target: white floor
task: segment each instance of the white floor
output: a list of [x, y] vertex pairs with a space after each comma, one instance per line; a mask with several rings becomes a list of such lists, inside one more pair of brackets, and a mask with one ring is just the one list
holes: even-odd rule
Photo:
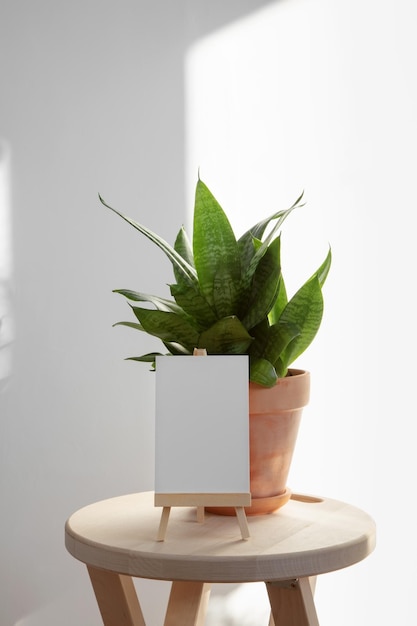
[[213, 585], [208, 607], [206, 622], [205, 626], [267, 626], [269, 621], [270, 609], [266, 591], [264, 583], [250, 583], [238, 585]]

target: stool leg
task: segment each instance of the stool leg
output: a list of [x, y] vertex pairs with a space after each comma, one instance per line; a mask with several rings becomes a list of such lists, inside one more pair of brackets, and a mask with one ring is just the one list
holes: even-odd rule
[[95, 568], [91, 566], [87, 566], [90, 577], [99, 608], [103, 621], [104, 626], [146, 626], [134, 586], [132, 579], [130, 576], [115, 573]]
[[269, 626], [319, 626], [318, 619], [314, 603], [312, 585], [314, 589], [315, 580], [310, 581], [308, 578], [297, 579], [273, 582], [266, 582], [266, 586], [271, 606], [271, 617]]
[[164, 626], [203, 626], [210, 593], [210, 583], [190, 582], [174, 581], [172, 585], [166, 615]]

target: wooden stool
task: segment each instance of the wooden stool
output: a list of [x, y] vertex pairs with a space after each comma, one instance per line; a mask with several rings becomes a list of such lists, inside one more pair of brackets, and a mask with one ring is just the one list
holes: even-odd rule
[[153, 504], [153, 491], [113, 498], [93, 504], [74, 512], [65, 525], [65, 545], [71, 555], [86, 564], [105, 626], [146, 626], [131, 577], [173, 581], [164, 626], [203, 626], [210, 590], [210, 583], [224, 583], [265, 582], [271, 606], [270, 626], [319, 626], [313, 598], [315, 576], [352, 565], [367, 557], [375, 547], [375, 524], [371, 517], [357, 508], [336, 500], [293, 494], [289, 502], [274, 514], [249, 517], [250, 538], [243, 542], [234, 517], [206, 514], [204, 524], [197, 523], [195, 508], [176, 508], [171, 511], [169, 535], [165, 542], [156, 541], [161, 510]]

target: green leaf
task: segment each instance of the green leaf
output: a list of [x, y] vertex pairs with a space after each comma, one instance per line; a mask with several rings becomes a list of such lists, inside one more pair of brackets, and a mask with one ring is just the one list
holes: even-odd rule
[[171, 355], [188, 355], [192, 354], [192, 352], [181, 345], [175, 342], [163, 342], [168, 351]]
[[124, 360], [130, 360], [142, 362], [147, 362], [154, 363], [155, 361], [155, 357], [158, 356], [163, 356], [161, 353], [157, 352], [153, 352], [141, 356], [135, 357], [128, 357]]
[[180, 344], [191, 352], [198, 344], [199, 332], [191, 325], [187, 319], [172, 312], [145, 309], [140, 307], [132, 306], [133, 311], [143, 328], [147, 333], [157, 337], [166, 342], [174, 342]]
[[304, 284], [287, 304], [280, 317], [278, 324], [285, 323], [293, 324], [299, 327], [301, 333], [291, 341], [280, 356], [280, 364], [275, 361], [275, 366], [280, 376], [282, 371], [285, 375], [289, 365], [309, 347], [317, 333], [322, 321], [324, 306], [322, 291], [322, 287], [327, 277], [331, 264], [331, 251], [330, 249], [324, 261], [308, 281]]
[[268, 318], [271, 325], [277, 323], [284, 309], [288, 302], [288, 299], [284, 279], [281, 272], [280, 280], [279, 281], [278, 290], [274, 304], [271, 310], [268, 315]]
[[266, 347], [269, 335], [269, 330], [270, 326], [267, 318], [264, 318], [261, 322], [254, 327], [249, 330], [250, 334], [253, 338], [253, 341], [249, 349], [249, 355], [251, 360], [255, 361], [262, 356]]
[[132, 328], [138, 330], [144, 331], [144, 329], [142, 325], [134, 322], [124, 321], [120, 322], [118, 322], [114, 324], [113, 323], [113, 327], [120, 326], [124, 326]]
[[304, 206], [304, 204], [300, 204], [304, 194], [304, 190], [301, 194], [289, 209], [283, 210], [276, 212], [269, 217], [262, 220], [256, 224], [251, 227], [238, 241], [246, 240], [250, 238], [254, 237], [261, 240], [263, 236], [266, 229], [271, 222], [277, 219], [279, 221], [275, 227], [274, 232], [278, 229], [291, 212], [296, 208]]
[[102, 204], [118, 215], [137, 230], [143, 234], [161, 249], [167, 256], [175, 268], [180, 272], [183, 277], [183, 279], [190, 283], [197, 283], [197, 275], [195, 269], [163, 239], [144, 226], [126, 216], [106, 203], [99, 194], [99, 198]]
[[138, 292], [126, 289], [118, 289], [112, 291], [115, 293], [121, 294], [131, 301], [142, 302], [149, 302], [153, 304], [158, 310], [165, 311], [171, 311], [181, 315], [183, 312], [181, 308], [177, 303], [164, 298], [148, 294]]
[[288, 365], [284, 364], [284, 363], [280, 357], [274, 364], [278, 377], [281, 378], [287, 376], [288, 370]]
[[251, 363], [250, 368], [250, 381], [266, 387], [273, 387], [276, 383], [278, 378], [274, 366], [267, 360], [262, 358], [258, 359]]
[[193, 230], [193, 249], [195, 265], [198, 277], [200, 291], [210, 305], [215, 306], [214, 288], [215, 276], [226, 268], [233, 279], [238, 281], [240, 277], [240, 264], [239, 251], [233, 230], [225, 213], [206, 185], [199, 179], [197, 183], [195, 199]]
[[251, 259], [247, 268], [245, 268], [245, 275], [249, 278], [251, 278], [260, 260], [265, 253], [268, 247], [275, 237], [278, 230], [284, 221], [293, 210], [304, 205], [305, 204], [300, 204], [304, 191], [289, 209], [275, 213], [269, 217], [255, 225], [244, 234], [239, 240], [239, 247], [247, 245], [247, 239], [250, 237], [258, 239], [261, 239], [267, 226], [276, 219], [278, 220], [260, 246], [256, 248], [256, 250]]
[[208, 354], [244, 354], [253, 339], [236, 316], [229, 316], [218, 321], [206, 331], [202, 332], [199, 339], [198, 347], [206, 349]]
[[231, 272], [229, 268], [219, 263], [218, 269], [215, 274], [213, 285], [213, 302], [217, 318], [221, 318], [236, 314], [237, 309], [240, 296], [240, 280]]
[[313, 340], [320, 326], [322, 318], [324, 305], [319, 279], [317, 273], [302, 286], [288, 303], [282, 314], [278, 323], [296, 324], [299, 327], [300, 333], [296, 338], [292, 340], [284, 351], [281, 357], [284, 367], [287, 368], [299, 355], [303, 353]]
[[[191, 267], [195, 267], [193, 254], [192, 247], [184, 227], [182, 227], [178, 233], [174, 245], [174, 249]], [[189, 284], [188, 280], [184, 281], [183, 274], [174, 264], [174, 274], [176, 281], [180, 284]]]
[[237, 243], [239, 253], [240, 257], [241, 269], [241, 279], [243, 280], [243, 284], [250, 284], [250, 278], [247, 274], [250, 263], [255, 253], [256, 248], [255, 245], [259, 248], [262, 242], [253, 237], [248, 232], [248, 236], [240, 238]]
[[[324, 261], [315, 274], [317, 275], [320, 285], [322, 288], [324, 284], [329, 272], [331, 265], [332, 257], [331, 252], [331, 248], [329, 248], [329, 251]], [[315, 276], [313, 275], [312, 279]]]
[[273, 306], [277, 296], [281, 273], [280, 260], [280, 239], [278, 236], [270, 245], [262, 258], [259, 262], [253, 277], [246, 303], [245, 315], [241, 315], [243, 325], [249, 329], [257, 325], [263, 319], [267, 316]]
[[189, 315], [193, 317], [201, 330], [205, 329], [213, 324], [217, 318], [215, 313], [207, 301], [194, 286], [179, 285], [175, 284], [170, 286], [171, 295], [173, 296], [177, 304]]
[[275, 363], [280, 357], [280, 356], [290, 342], [300, 335], [300, 328], [295, 324], [281, 321], [270, 327], [269, 331], [267, 344], [263, 354], [263, 357], [275, 365]]

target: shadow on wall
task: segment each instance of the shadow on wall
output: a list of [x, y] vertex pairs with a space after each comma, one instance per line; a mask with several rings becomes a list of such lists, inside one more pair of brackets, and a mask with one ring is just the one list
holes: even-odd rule
[[8, 381], [11, 371], [11, 347], [13, 334], [12, 327], [11, 302], [11, 261], [12, 255], [11, 222], [10, 181], [10, 154], [9, 147], [4, 140], [0, 139], [0, 392], [4, 389]]
[[190, 40], [193, 42], [204, 36], [211, 34], [218, 29], [223, 28], [236, 21], [244, 18], [257, 10], [265, 7], [271, 4], [277, 4], [285, 0], [229, 0], [227, 3], [222, 0], [215, 0], [209, 3], [201, 1], [190, 3], [193, 5], [189, 10], [189, 17], [191, 35]]

